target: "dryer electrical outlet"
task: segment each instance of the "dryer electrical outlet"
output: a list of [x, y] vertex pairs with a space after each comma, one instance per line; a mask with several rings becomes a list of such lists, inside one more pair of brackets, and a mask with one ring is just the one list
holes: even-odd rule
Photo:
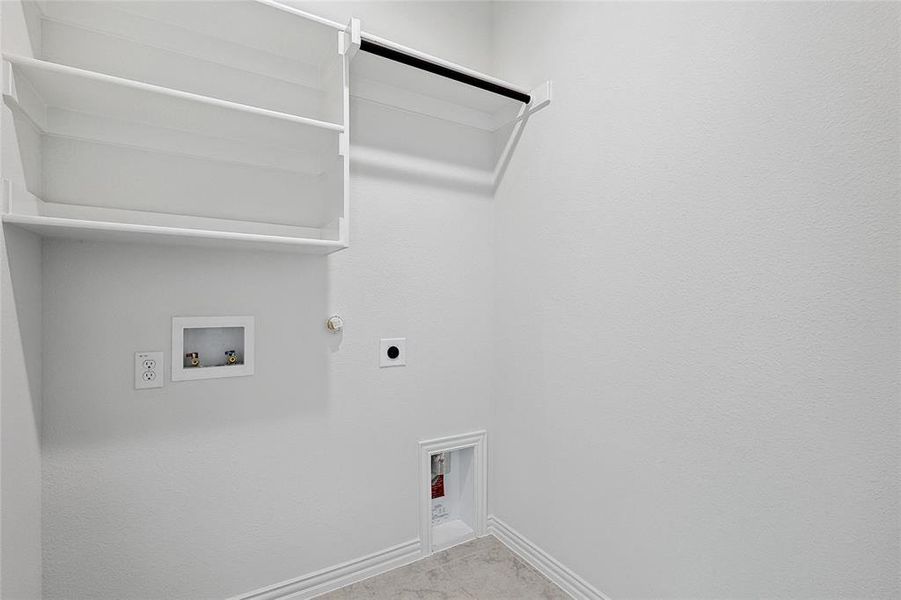
[[161, 388], [164, 384], [163, 363], [163, 352], [135, 352], [135, 389]]

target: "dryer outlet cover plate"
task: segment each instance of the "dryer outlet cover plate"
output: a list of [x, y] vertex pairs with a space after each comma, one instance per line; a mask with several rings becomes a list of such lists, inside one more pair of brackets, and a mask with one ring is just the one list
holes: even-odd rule
[[406, 362], [406, 352], [405, 350], [406, 338], [384, 338], [380, 340], [380, 358], [379, 367], [388, 367], [405, 366]]

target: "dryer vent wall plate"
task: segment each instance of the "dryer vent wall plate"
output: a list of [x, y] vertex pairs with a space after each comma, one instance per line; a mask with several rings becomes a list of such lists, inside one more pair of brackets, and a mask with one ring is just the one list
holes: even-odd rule
[[405, 351], [406, 338], [384, 338], [380, 340], [380, 358], [379, 367], [388, 367], [405, 366], [406, 362], [406, 349]]

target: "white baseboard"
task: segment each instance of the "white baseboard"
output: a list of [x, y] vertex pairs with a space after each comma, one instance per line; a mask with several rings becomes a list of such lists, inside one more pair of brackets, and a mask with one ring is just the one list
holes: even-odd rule
[[[306, 600], [413, 562], [424, 557], [420, 540], [412, 540], [363, 557], [233, 597], [232, 600]], [[493, 535], [529, 564], [557, 585], [576, 600], [611, 600], [607, 596], [570, 570], [495, 516], [489, 515], [487, 519], [488, 533]]]
[[416, 539], [372, 554], [295, 578], [234, 597], [230, 600], [305, 600], [407, 564], [423, 557], [420, 540]]
[[534, 568], [557, 585], [576, 600], [611, 600], [608, 596], [602, 593], [590, 584], [495, 516], [488, 515], [488, 531]]

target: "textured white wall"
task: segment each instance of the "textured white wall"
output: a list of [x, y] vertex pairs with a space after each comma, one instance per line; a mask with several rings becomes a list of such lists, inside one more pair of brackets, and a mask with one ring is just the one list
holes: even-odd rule
[[0, 598], [14, 600], [28, 600], [41, 598], [41, 258], [41, 240], [33, 234], [14, 228], [4, 228], [0, 235], [0, 377]]
[[[42, 581], [41, 548], [41, 407], [42, 402], [41, 333], [41, 239], [33, 234], [4, 226], [0, 232], [0, 599], [27, 600], [40, 598]], [[3, 48], [30, 57], [40, 45], [40, 36], [29, 37], [27, 23], [34, 23], [34, 12], [26, 12], [19, 3], [0, 2], [0, 32]], [[5, 177], [21, 181], [28, 175], [33, 175], [20, 158], [17, 145], [7, 133], [15, 125], [10, 107], [2, 104], [0, 108], [0, 126], [4, 133], [0, 157]]]
[[492, 511], [613, 598], [899, 598], [899, 186], [899, 8], [898, 4], [782, 3], [499, 4], [495, 16], [499, 76], [519, 82], [554, 77], [555, 104], [530, 122], [497, 197], [497, 370], [492, 427]]
[[[894, 597], [898, 590], [898, 188], [897, 5], [524, 4], [495, 6], [496, 56], [500, 76], [529, 83], [555, 78], [555, 104], [530, 122], [498, 196], [496, 231], [490, 199], [435, 179], [404, 179], [404, 163], [353, 169], [353, 247], [328, 259], [53, 241], [44, 247], [44, 581], [46, 598], [224, 597], [298, 575], [416, 537], [416, 439], [483, 427], [487, 420], [493, 344], [497, 344], [490, 509], [613, 597]], [[253, 378], [171, 384], [161, 391], [133, 392], [131, 352], [169, 348], [169, 318], [189, 314], [256, 314], [258, 367]], [[479, 68], [491, 69], [491, 7], [473, 3], [301, 3], [305, 8], [341, 21], [356, 13], [370, 31]], [[355, 145], [470, 165], [476, 136], [355, 104]], [[376, 369], [378, 336], [408, 336], [409, 367]], [[323, 317], [337, 309], [349, 322], [341, 342], [322, 331]], [[491, 308], [496, 305], [499, 337], [491, 340]]]
[[[402, 180], [402, 172], [360, 172], [352, 165], [352, 247], [329, 258], [50, 241], [44, 247], [44, 384], [44, 598], [221, 598], [294, 577], [418, 537], [417, 440], [486, 427], [489, 397], [492, 213], [491, 197], [419, 180]], [[256, 316], [256, 375], [246, 378], [171, 383], [159, 391], [133, 391], [133, 351], [170, 349], [170, 317], [179, 314], [251, 314]], [[430, 29], [451, 58], [470, 63], [490, 56], [490, 37], [481, 34], [489, 7], [471, 3], [435, 5], [419, 13], [451, 26]], [[373, 128], [394, 122], [397, 135], [418, 139], [425, 153], [444, 139], [417, 119], [401, 119], [369, 107], [354, 106], [354, 144], [372, 140]], [[379, 370], [378, 337], [407, 336], [408, 367]], [[411, 44], [406, 34], [431, 26], [419, 16], [382, 33]], [[342, 339], [326, 333], [323, 320], [333, 311], [343, 315], [348, 325]], [[396, 10], [388, 4], [369, 9], [370, 13]]]

